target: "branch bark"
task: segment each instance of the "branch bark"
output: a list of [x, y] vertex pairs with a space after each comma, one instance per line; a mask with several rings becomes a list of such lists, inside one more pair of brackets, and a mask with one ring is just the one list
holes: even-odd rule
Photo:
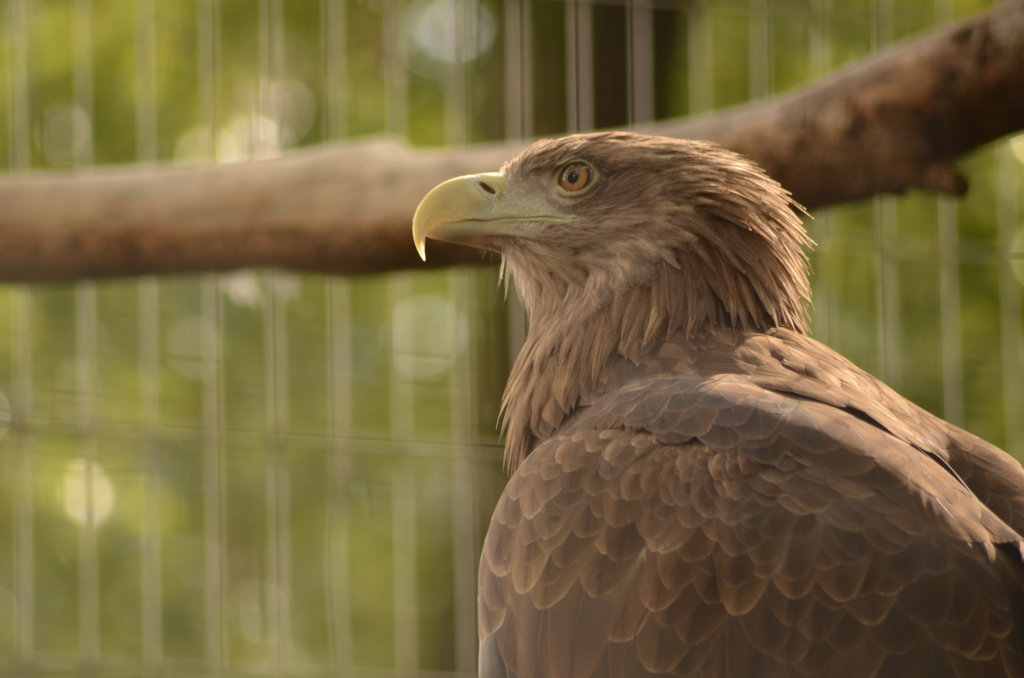
[[[317, 148], [262, 162], [194, 168], [101, 168], [86, 172], [13, 175], [0, 179], [0, 280], [33, 281], [196, 271], [219, 271], [254, 265], [337, 273], [366, 273], [421, 265], [411, 243], [410, 218], [421, 197], [438, 182], [457, 175], [492, 170], [524, 147], [526, 142], [486, 144], [460, 149], [414, 151], [394, 140], [378, 139]], [[709, 139], [752, 157], [810, 208], [918, 187], [957, 194], [966, 191], [966, 182], [953, 167], [955, 157], [1024, 126], [1024, 0], [1013, 0], [961, 23], [895, 46], [836, 72], [814, 84], [773, 99], [756, 102], [712, 116], [664, 121], [646, 126], [643, 131], [671, 136]], [[433, 242], [428, 245], [430, 266], [482, 261], [478, 252]]]

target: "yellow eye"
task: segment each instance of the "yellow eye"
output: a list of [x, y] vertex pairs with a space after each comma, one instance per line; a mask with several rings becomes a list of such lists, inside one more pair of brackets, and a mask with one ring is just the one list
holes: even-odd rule
[[565, 167], [562, 171], [559, 180], [559, 186], [564, 190], [568, 192], [576, 192], [581, 190], [589, 185], [593, 177], [593, 171], [589, 165], [581, 162], [573, 162]]

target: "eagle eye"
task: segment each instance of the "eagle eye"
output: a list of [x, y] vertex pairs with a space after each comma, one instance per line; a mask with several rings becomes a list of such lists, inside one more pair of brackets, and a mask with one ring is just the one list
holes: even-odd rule
[[565, 167], [560, 174], [559, 185], [565, 192], [578, 192], [585, 188], [591, 183], [594, 173], [592, 169], [588, 164], [581, 162], [572, 162]]

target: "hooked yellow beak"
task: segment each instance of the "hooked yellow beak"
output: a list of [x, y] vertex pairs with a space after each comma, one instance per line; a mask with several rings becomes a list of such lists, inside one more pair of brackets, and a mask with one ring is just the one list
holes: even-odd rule
[[508, 227], [508, 215], [501, 214], [498, 207], [505, 188], [505, 177], [499, 172], [458, 177], [444, 182], [433, 189], [423, 198], [416, 211], [413, 220], [413, 239], [420, 257], [425, 261], [425, 241], [427, 237], [457, 244], [476, 245], [483, 237], [502, 234], [515, 234]]
[[427, 238], [498, 251], [495, 239], [503, 237], [528, 237], [531, 223], [569, 220], [566, 215], [550, 214], [551, 210], [530, 197], [511, 199], [507, 194], [506, 177], [500, 173], [485, 173], [454, 178], [435, 187], [423, 198], [414, 215], [412, 229], [415, 246], [421, 258], [425, 260], [425, 242]]

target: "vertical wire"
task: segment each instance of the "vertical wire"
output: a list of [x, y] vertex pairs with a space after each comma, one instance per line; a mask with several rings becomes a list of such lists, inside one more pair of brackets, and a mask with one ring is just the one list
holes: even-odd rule
[[[290, 643], [290, 550], [289, 477], [287, 442], [288, 420], [288, 368], [287, 311], [280, 294], [281, 274], [269, 270], [264, 276], [268, 293], [264, 317], [265, 379], [269, 456], [266, 467], [267, 553], [267, 613], [272, 661], [279, 674], [288, 660], [287, 654]], [[284, 31], [281, 0], [260, 0], [260, 114], [274, 121], [275, 126], [280, 130], [283, 120], [282, 102], [278, 99], [274, 85], [284, 77]]]
[[408, 135], [408, 80], [406, 66], [404, 0], [384, 0], [384, 75], [386, 91], [385, 98], [385, 131], [404, 137]]
[[[408, 386], [392, 365], [390, 369], [390, 439], [399, 441], [392, 471], [392, 557], [393, 571], [395, 668], [400, 673], [412, 673], [418, 669], [418, 608], [416, 572], [417, 546], [415, 483], [410, 455], [410, 442], [412, 431], [413, 399]], [[400, 0], [384, 0], [384, 27], [386, 94], [386, 131], [406, 137], [408, 128], [408, 92], [404, 32], [404, 3]], [[388, 286], [388, 307], [393, 310], [399, 301], [411, 295], [412, 291], [406, 276], [391, 277]]]
[[504, 93], [504, 121], [506, 138], [517, 138], [523, 135], [523, 53], [523, 32], [522, 17], [524, 0], [505, 0], [504, 5], [503, 37]]
[[224, 487], [225, 480], [222, 430], [221, 347], [220, 343], [221, 311], [216, 278], [207, 275], [201, 282], [201, 342], [203, 397], [203, 482], [205, 625], [205, 646], [208, 665], [213, 674], [220, 675], [225, 662], [226, 634], [224, 615], [226, 593], [224, 585], [226, 581]]
[[1022, 353], [1021, 303], [1020, 284], [1014, 274], [1010, 255], [1012, 243], [1019, 218], [1019, 204], [1017, 194], [1017, 182], [1018, 162], [1008, 144], [1003, 144], [997, 154], [998, 172], [997, 205], [1000, 326], [1001, 340], [1005, 434], [1005, 449], [1019, 457], [1024, 451], [1024, 357]]
[[453, 332], [458, 347], [465, 339], [465, 355], [455, 355], [449, 382], [449, 395], [455, 451], [453, 481], [454, 495], [452, 505], [453, 535], [453, 580], [455, 624], [455, 669], [461, 673], [472, 673], [475, 667], [477, 638], [476, 629], [476, 536], [477, 532], [473, 475], [472, 446], [475, 441], [474, 428], [477, 397], [474, 377], [477, 365], [473, 341], [469, 338], [468, 323], [475, 309], [472, 280], [465, 270], [454, 270], [448, 273], [449, 285], [457, 310], [453, 321], [456, 325]]
[[[882, 196], [872, 196], [872, 223], [874, 231], [874, 246], [877, 254], [874, 274], [875, 278], [875, 332], [878, 376], [884, 381], [888, 381], [885, 324], [885, 297], [886, 289], [884, 275], [885, 271], [884, 252], [885, 239], [882, 224]], [[882, 0], [872, 0], [870, 4], [870, 16], [869, 23], [871, 52], [877, 51], [880, 47], [879, 36], [879, 5]]]
[[[15, 647], [17, 663], [32, 670], [35, 662], [34, 549], [34, 480], [32, 438], [33, 429], [32, 346], [32, 289], [25, 285], [17, 285], [13, 295], [14, 315], [12, 329], [14, 394], [13, 426], [17, 432], [14, 510], [15, 584]], [[9, 35], [11, 54], [10, 92], [11, 114], [9, 135], [10, 165], [13, 172], [22, 172], [29, 169], [31, 162], [28, 38], [29, 32], [28, 0], [9, 0]]]
[[566, 87], [567, 132], [574, 133], [581, 131], [580, 114], [581, 84], [579, 80], [580, 71], [581, 47], [578, 43], [579, 19], [579, 5], [582, 0], [564, 0], [565, 17]]
[[[156, 277], [146, 275], [137, 282], [138, 307], [140, 419], [142, 423], [146, 461], [143, 498], [141, 572], [142, 594], [142, 647], [143, 661], [147, 674], [154, 675], [159, 672], [162, 657], [163, 617], [162, 607], [161, 518], [160, 494], [162, 490], [158, 432], [160, 413], [159, 384], [159, 286]], [[139, 164], [151, 164], [157, 160], [156, 29], [155, 0], [136, 0], [135, 46], [136, 50], [136, 159]]]
[[[225, 663], [226, 629], [224, 614], [226, 599], [226, 582], [224, 486], [225, 480], [222, 426], [223, 420], [223, 389], [221, 331], [222, 315], [217, 276], [211, 273], [201, 279], [201, 342], [203, 410], [202, 420], [204, 553], [204, 640], [207, 663], [214, 675], [220, 674]], [[219, 0], [197, 0], [198, 89], [200, 128], [209, 130], [207, 152], [211, 162], [216, 159], [218, 115], [217, 99], [219, 91]]]
[[217, 33], [217, 16], [219, 12], [219, 0], [196, 0], [197, 5], [198, 113], [202, 129], [207, 130], [206, 151], [210, 160], [216, 160], [218, 132], [216, 126], [218, 121], [217, 100], [219, 88], [218, 60], [219, 40]]
[[[328, 383], [329, 443], [328, 456], [328, 496], [325, 547], [326, 612], [329, 628], [333, 669], [340, 675], [347, 675], [352, 671], [353, 655], [350, 550], [350, 503], [351, 451], [343, 438], [351, 435], [351, 351], [351, 289], [347, 280], [332, 277], [328, 283], [327, 295]], [[321, 0], [324, 93], [322, 107], [325, 143], [346, 136], [347, 75], [346, 70], [346, 6], [343, 0]]]
[[528, 138], [532, 134], [533, 108], [532, 103], [531, 4], [532, 0], [505, 0], [505, 33], [504, 38], [505, 60], [505, 134], [508, 139]]
[[748, 0], [748, 90], [747, 95], [749, 100], [753, 100], [767, 97], [772, 94], [772, 47], [770, 25], [771, 21], [769, 0]]
[[593, 40], [593, 16], [591, 0], [569, 0], [565, 3], [566, 19], [566, 47], [568, 132], [580, 132], [592, 130], [595, 124], [594, 97]]
[[[268, 89], [273, 75], [273, 56], [271, 43], [273, 28], [271, 18], [271, 6], [272, 0], [258, 0], [257, 40], [258, 44], [258, 78], [255, 96], [255, 100], [252, 104], [255, 110], [250, 112], [250, 120], [253, 114], [262, 116], [276, 121], [275, 111], [269, 110], [272, 106], [272, 99], [269, 95]], [[262, 134], [258, 138], [253, 150], [257, 153], [256, 157], [261, 157], [261, 153], [264, 149], [259, 143], [263, 141]]]
[[769, 0], [748, 0], [748, 33], [749, 37], [748, 58], [748, 98], [752, 100], [767, 97], [772, 93], [772, 86], [771, 69], [772, 61], [770, 24], [771, 22]]
[[938, 199], [938, 218], [939, 272], [940, 335], [943, 393], [943, 415], [945, 419], [960, 427], [964, 422], [960, 308], [959, 279], [958, 223], [956, 199], [942, 195]]
[[835, 268], [832, 264], [833, 251], [835, 235], [833, 214], [829, 209], [815, 214], [816, 268], [813, 273], [818, 284], [814, 293], [812, 310], [814, 322], [813, 324], [815, 339], [829, 346], [832, 339], [833, 310], [835, 305], [833, 301], [835, 274]]
[[[460, 268], [452, 268], [446, 274], [450, 296], [455, 303], [456, 311], [453, 318], [455, 346], [460, 346], [465, 338], [466, 355], [455, 355], [448, 382], [452, 428], [451, 435], [454, 446], [452, 515], [452, 541], [455, 668], [457, 672], [474, 672], [476, 660], [475, 512], [471, 457], [475, 395], [473, 352], [468, 337], [468, 322], [473, 308], [471, 304], [472, 278], [469, 272]], [[448, 93], [457, 100], [448, 102], [446, 114], [450, 144], [462, 144], [470, 140], [469, 119], [466, 102], [471, 99], [466, 62], [468, 43], [471, 38], [469, 17], [465, 17], [456, 25], [456, 64], [453, 74], [461, 84]], [[475, 2], [459, 0], [463, 8], [478, 7]]]
[[268, 323], [270, 332], [267, 343], [271, 369], [267, 386], [271, 394], [271, 459], [268, 465], [268, 543], [270, 563], [269, 576], [268, 616], [271, 621], [273, 651], [278, 669], [290, 662], [289, 649], [291, 645], [291, 561], [290, 470], [288, 460], [289, 411], [288, 407], [289, 377], [287, 312], [286, 301], [280, 299], [280, 274], [272, 273], [268, 307]]
[[894, 0], [873, 0], [873, 8], [876, 18], [874, 32], [875, 50], [883, 48], [891, 43], [894, 38]]
[[135, 36], [136, 66], [135, 76], [136, 98], [136, 159], [138, 163], [154, 163], [157, 158], [157, 107], [155, 42], [156, 38], [155, 0], [135, 0], [136, 15]]
[[[960, 308], [958, 218], [957, 201], [947, 196], [936, 196], [938, 246], [939, 250], [939, 284], [940, 340], [943, 398], [943, 417], [952, 423], [963, 426], [964, 420]], [[953, 16], [953, 0], [933, 0], [933, 17], [935, 24], [946, 21]], [[1001, 278], [1000, 283], [1001, 292], [1003, 282]]]
[[351, 287], [347, 280], [331, 279], [328, 290], [328, 335], [330, 340], [329, 387], [330, 437], [329, 464], [328, 537], [326, 541], [327, 564], [328, 618], [331, 634], [334, 665], [339, 674], [348, 675], [353, 665], [353, 654], [350, 552], [350, 517], [351, 451], [342, 436], [351, 436], [352, 422], [352, 390], [351, 385], [352, 337]]
[[32, 298], [28, 290], [21, 287], [14, 296], [13, 351], [14, 363], [13, 368], [15, 404], [13, 424], [18, 432], [17, 459], [14, 511], [15, 515], [15, 577], [16, 615], [15, 624], [16, 652], [19, 665], [32, 668], [35, 664], [34, 645], [35, 634], [34, 577], [34, 478], [32, 440], [33, 429], [32, 348]]
[[[290, 430], [289, 389], [290, 379], [287, 300], [280, 298], [282, 294], [275, 294], [271, 303], [280, 305], [274, 312], [275, 324], [275, 356], [278, 367], [275, 371], [277, 397], [278, 423], [276, 454], [277, 471], [274, 476], [277, 483], [277, 538], [276, 551], [278, 558], [277, 579], [275, 583], [275, 592], [278, 604], [277, 641], [279, 655], [286, 664], [291, 663], [292, 631], [291, 582], [291, 482], [287, 434]], [[286, 51], [283, 12], [283, 0], [273, 0], [274, 43], [275, 81], [280, 82], [286, 75], [285, 57]], [[287, 100], [279, 100], [277, 108], [277, 124], [279, 129], [285, 124], [287, 112]], [[282, 274], [275, 272], [275, 286], [280, 291]], [[301, 294], [301, 283], [295, 281], [299, 288], [296, 294]]]
[[276, 673], [280, 673], [282, 665], [282, 600], [285, 596], [282, 587], [282, 566], [285, 560], [283, 551], [287, 548], [281, 538], [286, 488], [286, 465], [283, 459], [284, 454], [286, 425], [284, 418], [286, 414], [281, 407], [281, 393], [286, 387], [285, 363], [279, 352], [286, 349], [282, 329], [284, 309], [279, 307], [275, 272], [267, 272], [265, 276], [266, 302], [264, 306], [264, 380], [267, 430], [266, 434], [267, 456], [265, 464], [265, 483], [267, 550], [267, 580], [265, 584], [270, 653]]
[[[413, 461], [410, 457], [414, 423], [414, 400], [412, 390], [406, 379], [402, 378], [392, 364], [390, 371], [390, 439], [397, 441], [392, 474], [392, 544], [395, 633], [395, 668], [400, 673], [412, 673], [418, 669], [418, 605], [416, 567], [417, 557], [416, 490]], [[408, 274], [390, 277], [388, 285], [388, 308], [395, 309], [400, 302], [412, 296], [413, 290]]]
[[77, 419], [80, 453], [85, 462], [83, 475], [85, 512], [85, 520], [79, 525], [79, 624], [81, 661], [84, 667], [90, 669], [98, 665], [100, 644], [99, 625], [99, 566], [97, 548], [97, 529], [95, 511], [96, 498], [94, 481], [97, 474], [95, 431], [93, 426], [94, 410], [96, 358], [97, 304], [95, 284], [89, 280], [75, 284], [76, 310], [75, 314]]
[[[93, 425], [96, 376], [97, 291], [92, 280], [75, 283], [76, 314], [75, 321], [78, 436], [81, 454], [85, 462], [84, 482], [86, 519], [79, 527], [79, 636], [81, 660], [84, 667], [95, 667], [99, 662], [100, 641], [99, 606], [100, 590], [94, 481], [97, 467], [95, 433]], [[72, 143], [74, 168], [81, 169], [89, 167], [93, 162], [94, 90], [92, 54], [92, 0], [75, 0], [73, 7], [73, 83], [76, 115], [80, 111], [88, 125], [72, 124]]]
[[[87, 167], [93, 163], [94, 91], [92, 53], [92, 0], [74, 0], [73, 17], [73, 36], [74, 64], [73, 68], [74, 96], [76, 106], [85, 113], [88, 125], [84, 130], [82, 125], [72, 124], [72, 137], [73, 161], [76, 168]], [[84, 134], [84, 139], [79, 137]]]
[[632, 125], [651, 121], [654, 117], [654, 96], [653, 9], [649, 0], [627, 0], [627, 47], [629, 99], [628, 114], [628, 123]]
[[395, 616], [395, 667], [398, 674], [412, 674], [418, 670], [419, 648], [417, 579], [416, 574], [417, 551], [416, 506], [416, 489], [413, 465], [406, 442], [400, 446], [404, 449], [396, 458], [392, 476], [392, 522]]
[[445, 79], [445, 108], [444, 119], [446, 144], [464, 144], [467, 139], [467, 72], [466, 61], [468, 54], [468, 47], [465, 39], [470, 19], [467, 15], [469, 8], [475, 6], [475, 2], [464, 0], [451, 0], [454, 6], [454, 33], [455, 37], [454, 54], [454, 62], [448, 66], [447, 75]]
[[[262, 308], [264, 410], [265, 426], [264, 486], [266, 551], [264, 555], [267, 570], [265, 581], [261, 582], [265, 607], [270, 660], [274, 672], [280, 674], [281, 667], [278, 606], [276, 585], [279, 580], [278, 539], [278, 489], [276, 481], [280, 443], [277, 398], [276, 313], [275, 271], [267, 270], [261, 275], [265, 302]], [[258, 0], [258, 75], [255, 101], [249, 119], [259, 116], [274, 121], [276, 126], [279, 121], [271, 95], [274, 72], [272, 0]], [[255, 157], [263, 157], [263, 139], [261, 135], [254, 146]]]
[[416, 488], [412, 463], [408, 453], [408, 441], [402, 445], [403, 449], [395, 459], [392, 477], [392, 522], [395, 622], [395, 668], [399, 675], [415, 673], [418, 668], [419, 650], [417, 581], [416, 576], [417, 546], [416, 513]]
[[9, 98], [11, 107], [10, 126], [10, 166], [14, 171], [29, 169], [31, 162], [31, 114], [29, 92], [29, 61], [28, 57], [29, 15], [28, 0], [8, 0], [9, 20], [9, 35], [11, 55], [10, 92]]
[[[276, 333], [277, 327], [276, 317], [277, 311], [274, 271], [266, 271], [264, 277], [265, 303], [263, 307], [264, 370], [265, 410], [266, 431], [264, 443], [266, 447], [264, 472], [266, 540], [266, 580], [263, 584], [271, 662], [275, 672], [280, 674], [281, 664], [280, 650], [278, 592], [276, 585], [280, 580], [278, 531], [279, 489], [277, 483], [280, 436], [281, 431], [277, 406], [277, 392], [279, 388]], [[261, 83], [266, 81], [261, 76]]]
[[[830, 344], [833, 319], [835, 280], [835, 268], [832, 264], [834, 255], [834, 212], [828, 208], [815, 214], [816, 233], [817, 237], [815, 277], [817, 288], [814, 295], [814, 326], [817, 339], [826, 344]], [[811, 0], [812, 22], [809, 48], [811, 60], [812, 76], [817, 79], [824, 75], [830, 68], [832, 59], [832, 0]]]
[[831, 69], [833, 56], [832, 24], [834, 7], [833, 0], [812, 0], [812, 25], [810, 39], [810, 48], [812, 75], [815, 79], [819, 78]]
[[687, 7], [688, 16], [687, 27], [687, 39], [688, 61], [687, 74], [689, 114], [708, 112], [713, 108], [713, 81], [712, 77], [714, 64], [711, 24], [706, 0], [693, 0]]
[[[873, 204], [876, 244], [878, 253], [876, 271], [876, 324], [880, 377], [896, 390], [900, 390], [902, 383], [900, 308], [900, 296], [898, 280], [899, 260], [896, 230], [895, 199], [890, 196], [874, 196]], [[872, 4], [872, 47], [876, 51], [891, 42], [893, 33], [891, 0], [875, 0]]]
[[347, 79], [347, 28], [346, 5], [345, 0], [321, 0], [323, 99], [322, 115], [323, 139], [329, 141], [344, 138], [347, 132], [346, 104], [348, 100]]
[[[505, 134], [508, 139], [527, 138], [532, 132], [532, 102], [530, 6], [531, 0], [505, 0], [505, 30], [504, 43], [505, 55]], [[508, 293], [508, 281], [506, 280], [506, 300], [508, 331], [508, 364], [513, 364], [525, 341], [528, 327], [526, 313], [516, 292]]]
[[161, 534], [161, 500], [162, 484], [158, 427], [160, 419], [159, 328], [159, 286], [155, 277], [146, 277], [139, 281], [137, 288], [139, 324], [139, 370], [140, 404], [146, 459], [144, 486], [142, 528], [142, 552], [141, 556], [143, 661], [149, 673], [156, 673], [161, 665], [163, 636]]
[[878, 251], [878, 306], [877, 304], [881, 379], [898, 391], [902, 388], [901, 330], [900, 311], [899, 260], [895, 199], [891, 196], [878, 196], [873, 199]]
[[874, 245], [876, 253], [874, 271], [875, 283], [875, 334], [878, 377], [891, 385], [889, 364], [887, 327], [886, 322], [886, 294], [888, 290], [886, 283], [886, 232], [883, 223], [882, 197], [875, 195], [872, 199], [872, 218], [874, 233]]

